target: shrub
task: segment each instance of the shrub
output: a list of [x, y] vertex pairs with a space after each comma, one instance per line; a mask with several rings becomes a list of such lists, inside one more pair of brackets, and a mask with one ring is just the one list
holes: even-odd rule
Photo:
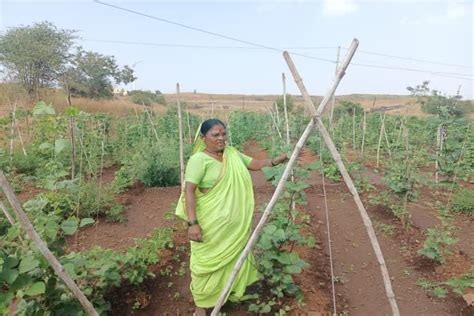
[[456, 212], [460, 212], [465, 213], [470, 215], [474, 214], [474, 190], [470, 190], [465, 188], [457, 191], [454, 196], [451, 209]]
[[178, 151], [176, 144], [163, 142], [163, 143], [151, 145], [143, 148], [143, 150], [136, 155], [135, 158], [136, 173], [139, 180], [143, 182], [147, 186], [173, 186], [179, 184], [180, 178], [179, 160], [177, 155]]
[[165, 106], [166, 102], [163, 95], [158, 91], [155, 92], [138, 90], [135, 90], [130, 92], [132, 102], [136, 104], [141, 105], [149, 106], [154, 103], [164, 104]]
[[343, 100], [338, 103], [334, 109], [333, 118], [333, 119], [337, 120], [338, 119], [344, 115], [348, 115], [352, 116], [354, 111], [355, 111], [355, 115], [358, 115], [363, 114], [364, 110], [360, 103], [358, 103], [350, 101]]
[[27, 175], [35, 175], [36, 170], [41, 164], [41, 159], [37, 156], [39, 155], [31, 154], [31, 153], [25, 156], [22, 151], [18, 151], [14, 153], [12, 158], [13, 166], [14, 167], [16, 172], [19, 173]]
[[123, 210], [123, 206], [117, 203], [114, 198], [113, 189], [112, 185], [104, 185], [99, 189], [98, 181], [93, 180], [81, 183], [79, 191], [80, 200], [79, 211], [79, 217], [92, 217], [100, 215], [105, 215], [108, 221], [117, 221], [121, 222], [123, 219], [122, 214]]

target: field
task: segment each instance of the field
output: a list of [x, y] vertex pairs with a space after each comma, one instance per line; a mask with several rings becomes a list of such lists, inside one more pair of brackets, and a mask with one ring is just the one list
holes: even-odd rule
[[[2, 138], [0, 156], [1, 167], [37, 232], [100, 313], [112, 315], [192, 315], [193, 307], [189, 286], [189, 248], [185, 224], [174, 217], [174, 207], [180, 195], [176, 95], [164, 95], [168, 105], [138, 106], [123, 96], [107, 101], [73, 99], [74, 107], [67, 107], [62, 92], [51, 91], [45, 94], [45, 102], [30, 106], [27, 99], [18, 98], [14, 116], [12, 103], [3, 102], [0, 121]], [[414, 99], [407, 96], [367, 95], [337, 96], [336, 101], [358, 102], [363, 110], [337, 108], [332, 123], [324, 119], [348, 169], [372, 221], [383, 252], [399, 307], [402, 315], [474, 315], [474, 232], [472, 228], [474, 207], [474, 135], [471, 118], [454, 118], [448, 121], [423, 113]], [[331, 280], [335, 282], [337, 315], [390, 315], [379, 267], [354, 201], [318, 132], [314, 131], [298, 159], [294, 183], [288, 183], [254, 250], [263, 279], [249, 289], [247, 300], [237, 304], [226, 304], [223, 309], [226, 315], [265, 314], [320, 315], [333, 313]], [[83, 315], [81, 306], [51, 269], [18, 223], [11, 224], [3, 214], [0, 218], [0, 314], [42, 315], [47, 310], [53, 315]], [[201, 119], [216, 115], [228, 124], [230, 143], [248, 155], [261, 160], [292, 150], [279, 135], [285, 132], [282, 110], [277, 113], [273, 105], [278, 96], [223, 95], [183, 92], [185, 157], [190, 155], [192, 138]], [[256, 200], [255, 224], [268, 202], [283, 171], [282, 166], [251, 172]], [[293, 107], [289, 115], [291, 143], [296, 143], [309, 119], [300, 97], [292, 96]], [[444, 147], [436, 149], [437, 131], [443, 125]], [[332, 251], [335, 275], [330, 270], [329, 245]], [[325, 200], [328, 206], [329, 225], [326, 221]], [[330, 228], [331, 244], [326, 233]], [[3, 90], [3, 95], [16, 92]], [[3, 204], [9, 205], [2, 194]]]

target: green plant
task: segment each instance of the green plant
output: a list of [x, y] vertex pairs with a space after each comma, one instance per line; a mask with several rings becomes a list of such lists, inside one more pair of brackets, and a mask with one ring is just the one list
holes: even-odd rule
[[388, 236], [393, 236], [395, 233], [395, 227], [394, 225], [386, 224], [381, 222], [375, 221], [374, 223], [375, 229], [379, 231]]
[[457, 191], [454, 195], [452, 199], [452, 204], [451, 209], [456, 212], [466, 213], [466, 214], [470, 215], [474, 214], [474, 190], [465, 188]]
[[343, 100], [338, 103], [334, 109], [333, 118], [335, 120], [337, 120], [343, 116], [346, 115], [352, 116], [355, 113], [356, 116], [363, 114], [364, 110], [360, 103], [358, 103], [351, 101]]
[[166, 105], [166, 102], [164, 96], [160, 93], [148, 91], [136, 90], [132, 90], [129, 94], [131, 97], [131, 101], [136, 104], [140, 105], [149, 106], [155, 103]]
[[142, 181], [147, 186], [171, 186], [179, 184], [179, 161], [176, 157], [177, 149], [175, 143], [165, 142], [163, 141], [158, 144], [154, 144], [148, 147], [142, 148], [140, 152], [135, 156], [136, 166], [136, 172], [138, 179]]
[[446, 255], [450, 253], [449, 246], [455, 244], [458, 240], [452, 236], [451, 232], [444, 229], [428, 228], [425, 233], [426, 237], [422, 247], [418, 251], [418, 253], [428, 258], [433, 260], [438, 263], [445, 263], [446, 259], [445, 260]]

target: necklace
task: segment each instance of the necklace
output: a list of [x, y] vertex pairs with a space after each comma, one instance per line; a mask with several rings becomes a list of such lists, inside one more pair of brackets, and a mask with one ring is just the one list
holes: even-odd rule
[[206, 148], [205, 151], [211, 154], [218, 156], [222, 156], [224, 154], [221, 152], [213, 152], [209, 150]]

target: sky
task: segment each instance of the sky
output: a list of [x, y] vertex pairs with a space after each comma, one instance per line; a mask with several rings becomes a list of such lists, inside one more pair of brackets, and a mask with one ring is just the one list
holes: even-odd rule
[[[474, 1], [408, 0], [389, 1], [325, 0], [232, 1], [124, 1], [102, 0], [105, 2], [154, 17], [276, 49], [264, 49], [107, 6], [90, 0], [66, 1], [12, 1], [0, 0], [0, 32], [4, 33], [11, 27], [31, 25], [37, 22], [50, 21], [60, 29], [75, 29], [79, 38], [75, 43], [85, 49], [116, 57], [118, 65], [132, 65], [138, 80], [127, 89], [159, 90], [171, 94], [179, 81], [182, 90], [209, 93], [279, 94], [282, 90], [281, 73], [286, 73], [288, 93], [299, 94], [281, 52], [284, 48], [288, 50], [310, 94], [324, 95], [334, 77], [338, 48], [342, 61], [353, 38], [359, 39], [359, 47], [337, 91], [337, 95], [357, 93], [408, 94], [406, 87], [420, 84], [429, 79], [431, 88], [439, 90], [448, 95], [455, 95], [460, 86], [460, 93], [467, 99], [474, 99]], [[395, 58], [381, 55], [397, 56], [409, 59]]]

